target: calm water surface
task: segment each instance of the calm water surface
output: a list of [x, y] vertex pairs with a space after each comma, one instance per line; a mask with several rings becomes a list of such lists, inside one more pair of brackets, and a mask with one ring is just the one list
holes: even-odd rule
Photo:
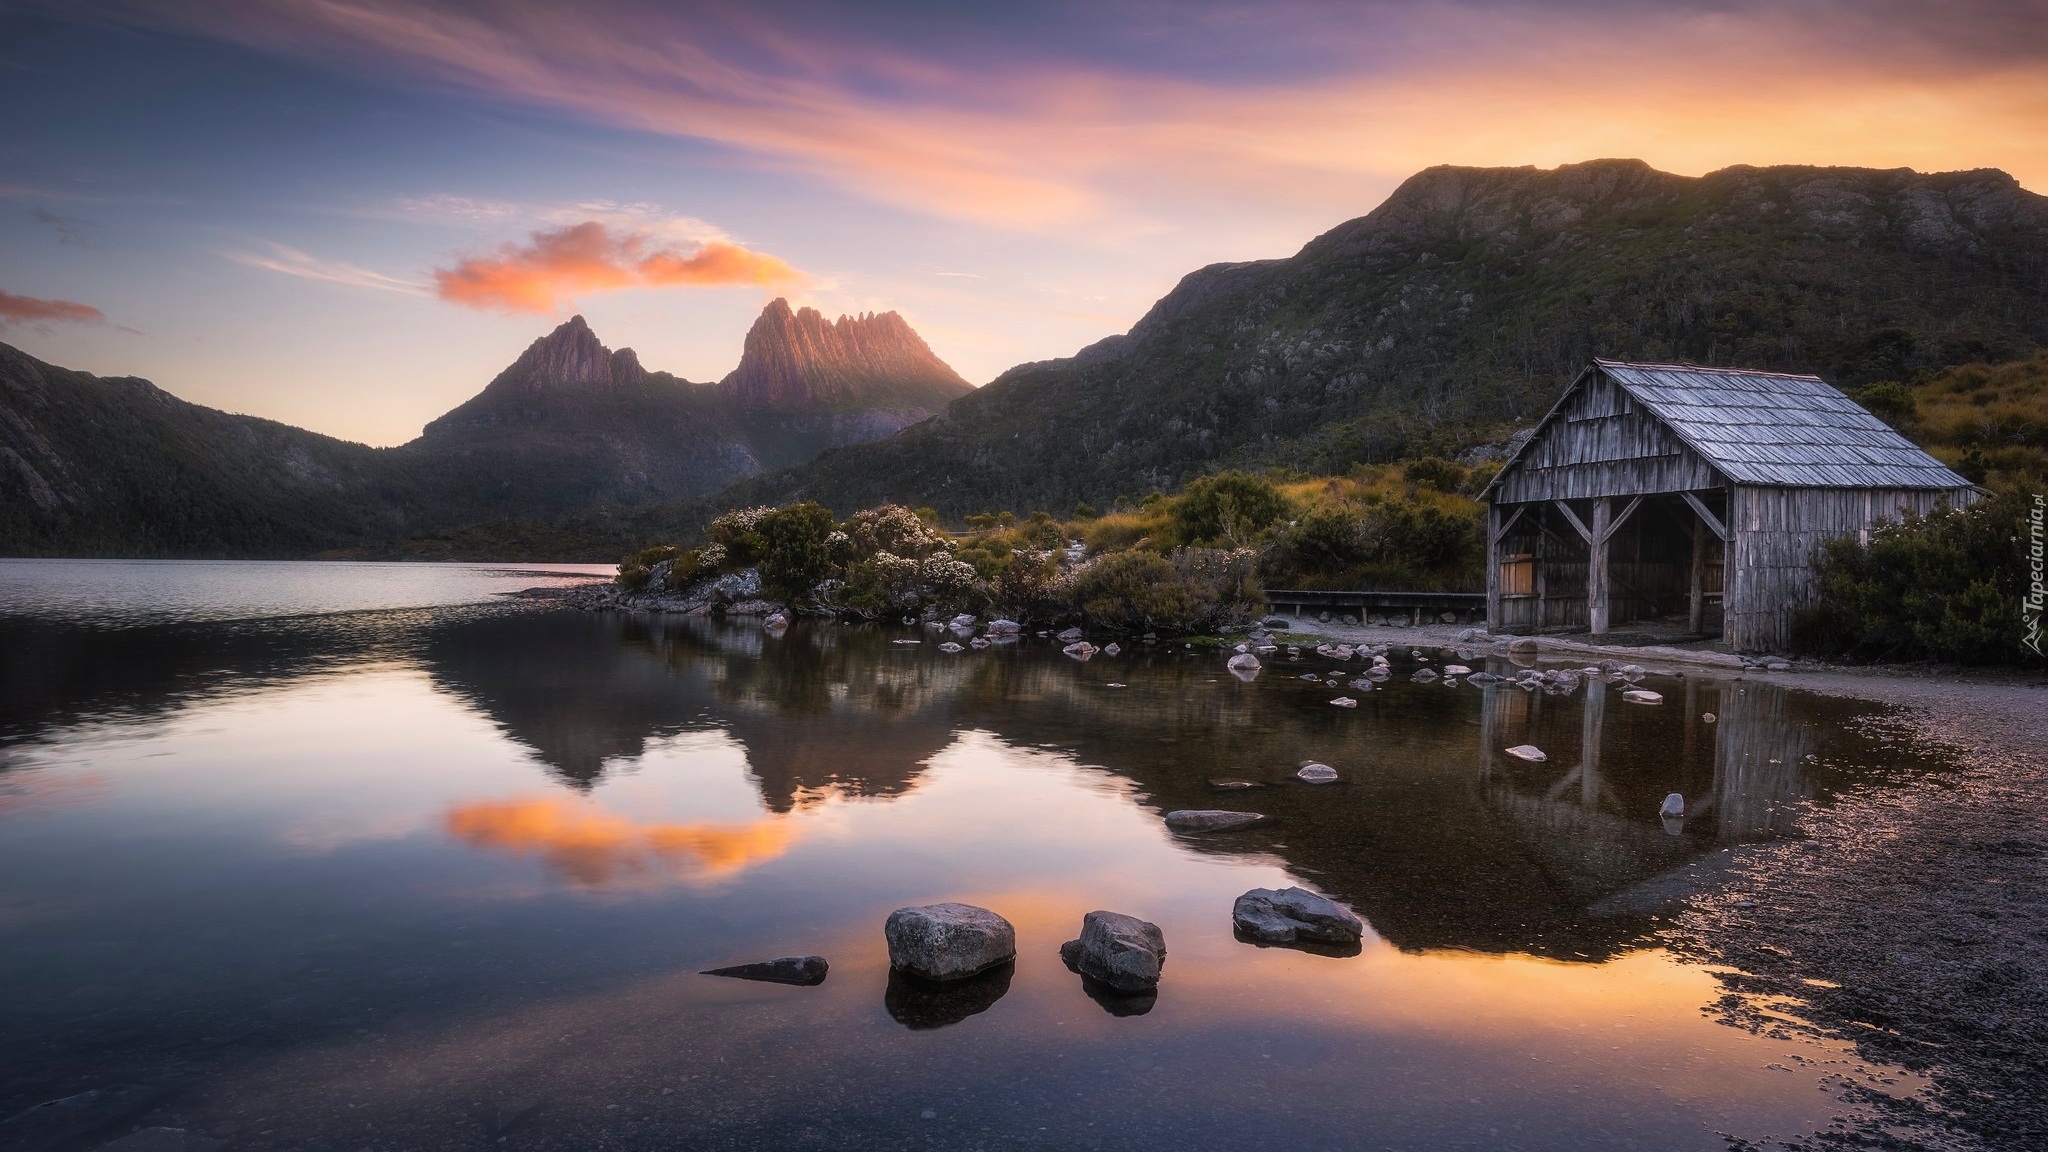
[[[247, 1148], [1064, 1148], [1721, 1149], [1724, 1131], [1757, 1140], [1823, 1130], [1842, 1112], [1828, 1078], [1875, 1075], [1835, 1048], [1756, 1037], [1704, 1017], [1721, 985], [1655, 947], [1659, 896], [1730, 845], [1786, 833], [1800, 805], [1877, 781], [1887, 753], [1859, 732], [1854, 708], [1752, 682], [1661, 678], [1664, 707], [1633, 706], [1599, 683], [1568, 697], [1394, 680], [1347, 711], [1285, 662], [1242, 684], [1213, 655], [1153, 648], [1077, 664], [1045, 640], [947, 656], [929, 633], [803, 625], [776, 639], [750, 624], [531, 610], [497, 594], [572, 577], [574, 570], [451, 565], [39, 563], [0, 563], [0, 1114], [110, 1083], [144, 1085], [137, 1110], [96, 1135], [58, 1133], [40, 1147], [92, 1147], [138, 1122], [179, 1124]], [[943, 996], [890, 983], [880, 924], [893, 907], [944, 899], [986, 904], [1017, 925], [1016, 969]], [[1055, 954], [1094, 907], [1135, 913], [1163, 926], [1171, 957], [1151, 1010], [1093, 1000]], [[1353, 956], [1258, 947], [1234, 939], [1228, 910], [1249, 887], [1310, 885], [1357, 909], [1371, 929]], [[788, 988], [697, 976], [710, 966], [810, 952], [833, 963], [822, 987]], [[1179, 807], [1248, 807], [1276, 819], [1228, 836], [1173, 837], [1159, 816]], [[1218, 793], [1214, 776], [1279, 782], [1306, 758], [1335, 764], [1345, 783]], [[1693, 805], [1681, 826], [1655, 816], [1670, 790]], [[1549, 751], [1544, 765], [1500, 754], [1524, 742]]]

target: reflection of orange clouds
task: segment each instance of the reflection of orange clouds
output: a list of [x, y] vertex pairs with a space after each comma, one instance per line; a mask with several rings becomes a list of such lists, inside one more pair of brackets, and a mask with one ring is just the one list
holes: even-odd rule
[[733, 875], [757, 863], [784, 855], [793, 839], [788, 823], [778, 818], [741, 826], [638, 823], [570, 799], [540, 799], [519, 801], [481, 802], [455, 807], [444, 818], [447, 832], [471, 846], [519, 855], [533, 854], [573, 884], [592, 887], [611, 887], [671, 879], [696, 882]]
[[801, 281], [801, 275], [781, 259], [718, 240], [703, 242], [690, 253], [655, 246], [647, 234], [631, 231], [613, 232], [602, 223], [591, 221], [557, 229], [535, 232], [526, 246], [505, 245], [492, 255], [467, 258], [434, 273], [439, 295], [445, 300], [473, 307], [533, 312], [550, 312], [560, 298], [580, 292], [686, 285], [766, 285]]
[[106, 798], [107, 780], [101, 775], [54, 776], [42, 773], [30, 773], [14, 779], [0, 777], [0, 816], [17, 815], [94, 803]]

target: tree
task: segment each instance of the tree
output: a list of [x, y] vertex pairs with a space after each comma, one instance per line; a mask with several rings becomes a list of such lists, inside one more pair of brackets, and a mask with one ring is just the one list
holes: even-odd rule
[[1170, 518], [1182, 543], [1192, 545], [1226, 544], [1241, 548], [1253, 542], [1265, 529], [1288, 516], [1289, 508], [1286, 498], [1270, 481], [1233, 469], [1194, 480], [1171, 506]]
[[831, 562], [828, 539], [834, 529], [833, 517], [828, 509], [814, 502], [803, 502], [775, 510], [760, 519], [755, 530], [762, 542], [759, 566], [764, 589], [784, 600], [796, 600], [829, 574]]

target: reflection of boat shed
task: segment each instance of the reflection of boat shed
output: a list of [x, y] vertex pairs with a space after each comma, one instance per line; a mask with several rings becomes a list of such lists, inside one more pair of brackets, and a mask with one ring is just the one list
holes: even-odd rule
[[1597, 360], [1579, 376], [1488, 487], [1488, 619], [1502, 633], [1581, 629], [1600, 635], [1616, 624], [1684, 615], [1691, 633], [1720, 633], [1737, 652], [1786, 647], [1793, 614], [1811, 598], [1815, 551], [1829, 538], [1862, 533], [1905, 508], [1928, 513], [1942, 500], [1962, 506], [1977, 495], [1972, 485], [1817, 376]]

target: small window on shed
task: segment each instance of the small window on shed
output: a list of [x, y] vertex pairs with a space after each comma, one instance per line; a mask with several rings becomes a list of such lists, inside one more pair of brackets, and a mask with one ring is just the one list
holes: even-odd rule
[[1531, 554], [1519, 554], [1503, 557], [1500, 563], [1499, 585], [1501, 596], [1530, 596], [1534, 594], [1535, 557]]

